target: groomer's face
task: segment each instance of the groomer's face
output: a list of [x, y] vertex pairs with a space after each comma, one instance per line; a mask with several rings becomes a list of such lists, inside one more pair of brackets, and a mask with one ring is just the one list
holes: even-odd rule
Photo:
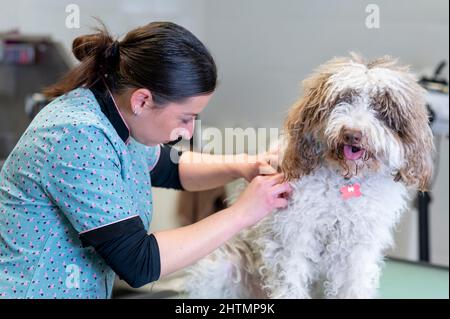
[[203, 95], [191, 97], [180, 103], [173, 102], [166, 104], [162, 107], [154, 104], [151, 99], [142, 104], [137, 114], [132, 117], [132, 122], [130, 126], [131, 135], [139, 142], [145, 145], [150, 146], [169, 142], [175, 140], [180, 136], [186, 139], [190, 139], [193, 134], [195, 120], [198, 114], [202, 112], [209, 102], [213, 94]]

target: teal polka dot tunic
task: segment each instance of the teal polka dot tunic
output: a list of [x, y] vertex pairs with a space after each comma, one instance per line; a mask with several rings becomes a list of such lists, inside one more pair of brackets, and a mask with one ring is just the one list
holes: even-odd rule
[[33, 120], [6, 161], [0, 173], [0, 298], [110, 298], [115, 274], [92, 247], [83, 248], [79, 238], [80, 234], [139, 215], [148, 231], [152, 215], [151, 171], [156, 164], [160, 154], [160, 146], [147, 147], [130, 138], [124, 141], [101, 109], [92, 91], [84, 88], [78, 88], [56, 99], [44, 108]]

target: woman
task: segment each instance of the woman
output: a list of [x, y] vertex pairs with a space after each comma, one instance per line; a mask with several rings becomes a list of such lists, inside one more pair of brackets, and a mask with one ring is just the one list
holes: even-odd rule
[[[176, 139], [180, 133], [189, 139], [194, 129], [194, 119], [208, 104], [216, 85], [216, 67], [212, 57], [202, 43], [186, 29], [171, 23], [152, 23], [129, 32], [121, 42], [114, 41], [106, 31], [76, 38], [73, 43], [73, 53], [81, 63], [71, 71], [58, 83], [47, 89], [46, 94], [54, 100], [36, 116], [6, 161], [0, 175], [0, 296], [6, 298], [110, 298], [115, 273], [134, 287], [139, 287], [189, 265], [211, 252], [241, 230], [257, 222], [273, 210], [288, 205], [284, 194], [291, 192], [281, 175], [257, 176], [260, 168], [267, 168], [268, 163], [214, 164], [196, 164], [191, 159], [203, 155], [184, 152], [178, 162], [173, 160], [170, 147], [159, 145]], [[217, 187], [242, 176], [251, 182], [235, 204], [195, 224], [177, 229], [147, 234], [152, 212], [151, 186], [198, 191]]]

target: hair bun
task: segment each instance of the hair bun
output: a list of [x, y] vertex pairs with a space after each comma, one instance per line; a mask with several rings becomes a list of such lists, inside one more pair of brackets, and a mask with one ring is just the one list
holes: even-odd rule
[[80, 36], [74, 39], [72, 46], [72, 51], [74, 55], [80, 62], [84, 60], [89, 57], [97, 57], [104, 54], [104, 53], [113, 42], [112, 38], [109, 34], [104, 31], [99, 32], [94, 34]]

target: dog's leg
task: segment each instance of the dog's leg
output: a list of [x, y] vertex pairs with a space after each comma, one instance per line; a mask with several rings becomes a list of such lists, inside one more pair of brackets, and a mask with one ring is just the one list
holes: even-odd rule
[[329, 298], [350, 299], [370, 299], [376, 297], [379, 281], [382, 256], [378, 249], [373, 247], [365, 247], [352, 251], [342, 262], [336, 262], [331, 265], [327, 275], [327, 280], [325, 283], [325, 297]]
[[311, 299], [311, 293], [312, 285], [318, 276], [318, 268], [308, 256], [307, 252], [302, 250], [300, 245], [296, 250], [288, 250], [273, 241], [271, 245], [267, 245], [263, 253], [262, 259], [264, 265], [261, 270], [263, 275], [263, 286], [264, 290], [270, 298], [281, 299]]
[[288, 263], [275, 272], [271, 272], [271, 275], [267, 276], [265, 282], [264, 287], [270, 298], [279, 299], [311, 299], [311, 288], [316, 276], [315, 273], [316, 272], [315, 267], [310, 261], [305, 258], [297, 258], [294, 262]]
[[243, 266], [247, 257], [242, 250], [236, 248], [236, 246], [227, 244], [221, 247], [208, 256], [199, 261], [187, 270], [187, 275], [185, 279], [184, 286], [185, 292], [188, 298], [211, 299], [221, 299], [225, 298], [229, 299], [242, 298], [256, 298], [259, 296], [253, 296], [251, 289], [248, 288], [250, 279], [250, 276]]

